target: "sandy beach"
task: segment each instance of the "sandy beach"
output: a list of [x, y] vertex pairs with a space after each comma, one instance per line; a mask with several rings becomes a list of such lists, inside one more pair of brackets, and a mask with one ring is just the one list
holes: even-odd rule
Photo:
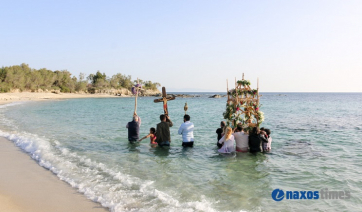
[[[54, 174], [37, 164], [32, 158], [17, 147], [10, 141], [0, 136], [0, 170], [2, 170], [0, 176], [0, 211], [13, 212], [28, 212], [51, 211], [60, 211], [58, 212], [69, 211], [79, 212], [88, 211], [109, 211], [99, 204], [87, 199], [68, 184], [57, 178]], [[6, 104], [19, 101], [36, 101], [62, 99], [77, 98], [104, 98], [117, 97], [112, 95], [102, 94], [72, 94], [36, 93], [25, 92], [21, 93], [0, 93], [0, 104]]]
[[[48, 100], [61, 99], [82, 98], [119, 98], [119, 96], [112, 95], [106, 94], [85, 94], [65, 93], [58, 93], [60, 94], [53, 93], [49, 93], [43, 92], [45, 93], [26, 92], [23, 92], [19, 93], [0, 93], [0, 104], [5, 104], [18, 101], [41, 101]], [[126, 96], [121, 96], [124, 97]]]

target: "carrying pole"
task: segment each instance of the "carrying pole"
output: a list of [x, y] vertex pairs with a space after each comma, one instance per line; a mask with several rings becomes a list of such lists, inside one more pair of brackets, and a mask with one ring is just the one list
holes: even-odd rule
[[134, 114], [138, 113], [137, 112], [137, 101], [139, 89], [139, 80], [137, 77], [137, 85], [136, 90], [135, 103]]

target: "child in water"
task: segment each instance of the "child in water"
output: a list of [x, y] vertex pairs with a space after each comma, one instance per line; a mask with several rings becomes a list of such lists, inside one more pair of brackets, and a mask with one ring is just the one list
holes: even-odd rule
[[271, 145], [272, 139], [270, 135], [271, 133], [270, 129], [266, 129], [263, 127], [261, 128], [260, 129], [261, 133], [262, 131], [262, 135], [266, 140], [267, 138], [268, 142], [263, 143], [263, 152], [270, 152], [271, 148]]
[[271, 133], [270, 129], [265, 129], [266, 135], [266, 136], [268, 140], [266, 151], [268, 152], [271, 151], [271, 146], [272, 138], [270, 134], [271, 134]]
[[152, 145], [157, 144], [156, 139], [156, 134], [155, 136], [156, 130], [155, 128], [150, 128], [150, 133], [144, 137], [139, 140], [140, 141], [141, 141], [146, 138], [150, 137], [150, 144]]

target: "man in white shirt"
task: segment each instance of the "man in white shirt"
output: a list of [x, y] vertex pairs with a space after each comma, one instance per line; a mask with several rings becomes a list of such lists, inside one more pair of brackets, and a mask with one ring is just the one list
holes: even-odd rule
[[242, 129], [242, 127], [238, 125], [233, 135], [234, 135], [236, 146], [236, 151], [241, 152], [248, 152], [248, 146], [249, 148], [248, 139], [249, 135], [245, 133]]
[[190, 117], [189, 115], [185, 115], [184, 118], [184, 123], [182, 123], [178, 131], [178, 134], [182, 135], [183, 142], [182, 145], [184, 147], [193, 147], [194, 141], [194, 134], [193, 136], [194, 125], [191, 121], [190, 123]]

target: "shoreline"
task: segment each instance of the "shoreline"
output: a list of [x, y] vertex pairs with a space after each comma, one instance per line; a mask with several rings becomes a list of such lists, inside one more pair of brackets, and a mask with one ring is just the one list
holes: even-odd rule
[[42, 93], [26, 92], [22, 92], [20, 93], [0, 93], [0, 105], [14, 102], [23, 101], [42, 101], [51, 100], [64, 99], [85, 98], [119, 98], [132, 97], [130, 96], [118, 96], [107, 94], [85, 94], [65, 93], [61, 93], [57, 94], [53, 93]]
[[104, 212], [109, 210], [98, 203], [90, 200], [73, 188], [67, 183], [61, 180], [50, 171], [42, 167], [27, 154], [25, 153], [12, 142], [4, 137], [0, 137], [0, 168], [1, 172], [0, 177], [0, 211], [28, 212], [43, 211], [69, 211], [80, 212], [85, 211]]
[[[57, 211], [83, 212], [84, 211], [105, 212], [109, 210], [98, 203], [88, 199], [81, 193], [67, 183], [61, 180], [54, 174], [46, 168], [42, 167], [27, 154], [24, 152], [11, 141], [5, 138], [0, 136], [0, 168], [1, 172], [0, 177], [0, 211], [19, 212]], [[79, 98], [115, 98], [121, 96], [114, 96], [106, 94], [77, 94], [63, 93], [59, 94], [49, 93], [38, 93], [24, 92], [22, 93], [0, 93], [0, 105], [11, 104], [9, 103], [24, 101], [40, 101]]]

